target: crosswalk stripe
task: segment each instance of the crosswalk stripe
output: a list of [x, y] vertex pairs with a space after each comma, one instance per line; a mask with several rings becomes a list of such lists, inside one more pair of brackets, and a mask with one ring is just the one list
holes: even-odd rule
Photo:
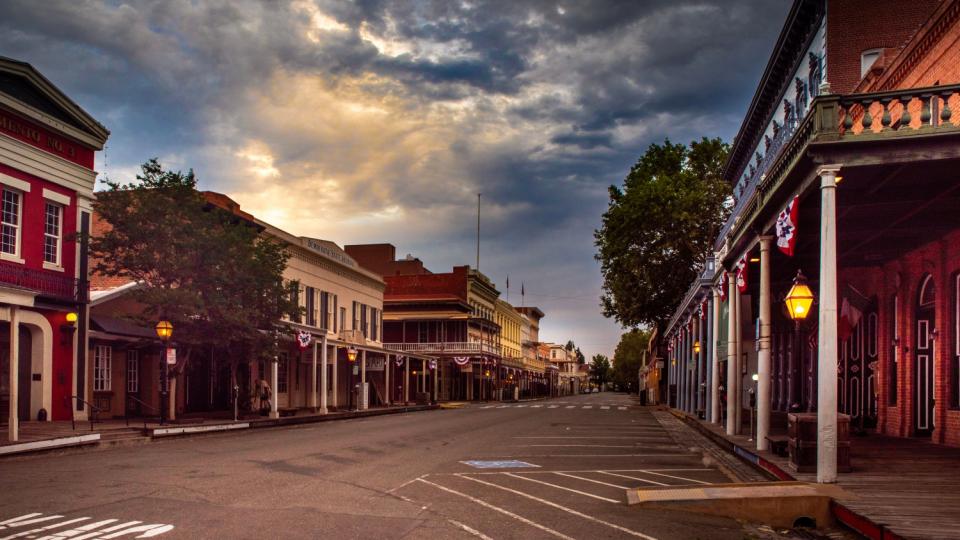
[[558, 407], [557, 405], [551, 405], [546, 408], [553, 409], [554, 409]]
[[617, 408], [619, 409], [617, 410], [627, 410], [627, 407], [621, 406]]
[[585, 406], [583, 406], [582, 409], [592, 409], [593, 407], [589, 405]]
[[576, 407], [573, 405], [569, 405], [564, 408], [568, 409], [572, 409]]
[[610, 408], [610, 406], [601, 406], [600, 409], [607, 410], [611, 409]]

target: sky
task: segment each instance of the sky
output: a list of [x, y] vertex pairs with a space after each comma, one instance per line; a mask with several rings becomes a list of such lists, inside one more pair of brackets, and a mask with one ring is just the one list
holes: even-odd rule
[[224, 192], [255, 216], [294, 234], [331, 240], [340, 245], [388, 242], [396, 245], [399, 258], [412, 253], [436, 273], [475, 262], [477, 193], [481, 196], [480, 269], [518, 306], [523, 283], [525, 305], [537, 305], [547, 314], [541, 325], [541, 339], [563, 343], [572, 338], [587, 356], [612, 353], [624, 328], [602, 316], [599, 304], [602, 282], [592, 237], [608, 204], [608, 186], [619, 184], [650, 143], [735, 136], [789, 8], [787, 0], [465, 1], [191, 1], [3, 0], [0, 4], [0, 55], [31, 63], [112, 132], [106, 150], [98, 155], [97, 170], [114, 181], [132, 181], [141, 163], [154, 156], [168, 169], [195, 169], [201, 189]]

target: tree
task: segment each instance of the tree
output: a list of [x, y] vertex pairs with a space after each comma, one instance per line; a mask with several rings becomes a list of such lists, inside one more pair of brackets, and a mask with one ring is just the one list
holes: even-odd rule
[[604, 385], [609, 379], [611, 369], [611, 365], [609, 359], [605, 355], [597, 354], [592, 357], [592, 362], [590, 370], [591, 377], [602, 391]]
[[687, 146], [666, 141], [662, 145], [652, 144], [627, 175], [622, 186], [609, 187], [610, 201], [599, 229], [595, 231], [596, 258], [600, 263], [604, 282], [601, 303], [604, 315], [614, 318], [624, 326], [659, 326], [669, 319], [690, 285], [702, 271], [707, 255], [713, 252], [713, 243], [730, 210], [727, 200], [731, 189], [720, 176], [730, 147], [719, 139], [702, 139]]
[[612, 379], [617, 386], [629, 392], [633, 392], [638, 380], [638, 372], [649, 341], [650, 331], [634, 329], [623, 334], [614, 352]]
[[[138, 321], [151, 327], [160, 319], [171, 320], [179, 358], [171, 377], [183, 370], [198, 347], [216, 347], [227, 350], [234, 374], [237, 363], [260, 357], [271, 357], [277, 350], [283, 315], [294, 313], [298, 308], [290, 297], [289, 286], [282, 277], [289, 256], [279, 242], [261, 235], [256, 225], [224, 210], [210, 206], [196, 189], [197, 181], [192, 170], [186, 173], [166, 171], [155, 158], [142, 165], [136, 182], [125, 184], [107, 181], [107, 190], [99, 193], [93, 208], [108, 225], [106, 232], [90, 240], [90, 252], [96, 263], [93, 270], [105, 276], [117, 276], [140, 284], [131, 294], [144, 307]], [[171, 389], [171, 400], [175, 402], [175, 384]]]
[[585, 355], [582, 353], [579, 347], [576, 347], [575, 352], [575, 356], [576, 354], [578, 364], [582, 365], [586, 363]]
[[565, 350], [569, 352], [573, 352], [576, 347], [573, 341], [569, 339], [565, 346]]

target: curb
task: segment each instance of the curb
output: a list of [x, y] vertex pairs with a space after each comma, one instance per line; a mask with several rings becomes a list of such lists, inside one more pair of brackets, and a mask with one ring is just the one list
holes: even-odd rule
[[101, 437], [101, 433], [92, 433], [92, 434], [64, 437], [11, 444], [0, 446], [0, 456], [15, 456], [41, 452], [65, 448], [89, 445], [99, 444]]
[[[777, 481], [796, 481], [795, 477], [774, 463], [764, 458], [752, 450], [740, 446], [708, 429], [698, 420], [682, 412], [671, 408], [670, 412], [679, 419], [710, 439], [719, 446], [738, 457], [743, 461], [771, 479]], [[884, 526], [836, 501], [831, 498], [830, 507], [832, 515], [838, 522], [871, 540], [905, 540], [903, 537], [891, 531]]]

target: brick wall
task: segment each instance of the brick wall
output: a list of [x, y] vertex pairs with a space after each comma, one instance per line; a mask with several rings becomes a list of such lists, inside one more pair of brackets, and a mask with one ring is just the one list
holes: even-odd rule
[[943, 0], [912, 0], [908, 2], [901, 0], [834, 0], [827, 3], [827, 76], [833, 93], [850, 93], [861, 80], [860, 70], [861, 52], [875, 48], [901, 49], [930, 17]]
[[[868, 295], [876, 295], [879, 303], [879, 359], [880, 367], [878, 375], [878, 432], [896, 436], [912, 436], [915, 412], [913, 351], [916, 340], [916, 311], [920, 287], [925, 274], [933, 276], [936, 289], [935, 326], [938, 331], [934, 355], [935, 388], [934, 429], [932, 441], [960, 447], [960, 410], [949, 409], [950, 374], [949, 369], [956, 341], [953, 299], [953, 275], [960, 270], [960, 231], [955, 231], [929, 242], [880, 267], [843, 269], [840, 273], [841, 283], [850, 283]], [[892, 353], [893, 297], [897, 294], [899, 309], [900, 361], [897, 375], [898, 397], [896, 406], [889, 405], [890, 365]]]

